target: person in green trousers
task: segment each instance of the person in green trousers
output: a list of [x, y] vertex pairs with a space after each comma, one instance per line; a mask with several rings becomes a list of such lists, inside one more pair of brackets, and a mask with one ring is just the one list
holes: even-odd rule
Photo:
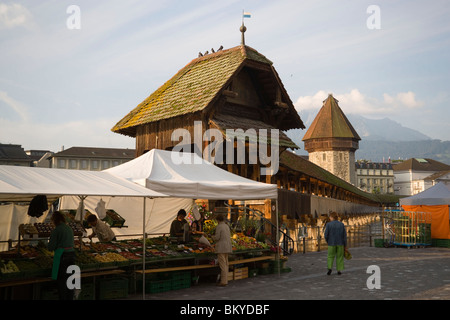
[[347, 236], [344, 224], [338, 220], [338, 216], [336, 212], [332, 212], [330, 215], [330, 222], [327, 223], [325, 229], [325, 239], [328, 245], [327, 266], [328, 270], [327, 274], [330, 275], [331, 274], [334, 261], [336, 258], [336, 267], [338, 275], [341, 275], [344, 268], [344, 253], [346, 249], [347, 243]]

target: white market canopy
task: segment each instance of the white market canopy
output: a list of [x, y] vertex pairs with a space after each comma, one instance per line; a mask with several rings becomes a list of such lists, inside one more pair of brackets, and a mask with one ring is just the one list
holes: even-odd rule
[[139, 157], [118, 166], [105, 170], [109, 173], [129, 180], [153, 190], [174, 197], [197, 199], [224, 199], [244, 200], [259, 199], [277, 199], [277, 186], [273, 184], [268, 184], [251, 180], [226, 171], [205, 160], [193, 153], [182, 153], [153, 149]]
[[30, 201], [35, 195], [46, 195], [49, 200], [58, 198], [64, 195], [83, 196], [110, 196], [133, 197], [165, 197], [166, 195], [159, 193], [103, 171], [103, 172], [62, 169], [31, 167], [0, 165], [0, 201]]
[[400, 199], [400, 204], [403, 205], [450, 205], [450, 186], [445, 185], [445, 184], [441, 182], [437, 184], [416, 195]]

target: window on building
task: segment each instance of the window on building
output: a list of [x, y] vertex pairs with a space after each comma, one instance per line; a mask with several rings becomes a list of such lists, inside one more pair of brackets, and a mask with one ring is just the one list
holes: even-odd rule
[[103, 160], [102, 163], [102, 170], [107, 169], [110, 167], [110, 161], [108, 160]]
[[323, 153], [323, 161], [326, 161], [326, 153]]
[[58, 168], [66, 168], [66, 160], [64, 159], [59, 159], [58, 162]]
[[88, 169], [88, 160], [81, 160], [81, 169], [85, 170]]
[[77, 167], [77, 160], [72, 159], [70, 160], [69, 161], [69, 168], [72, 169], [76, 169]]
[[98, 160], [92, 160], [92, 169], [98, 169], [99, 167]]

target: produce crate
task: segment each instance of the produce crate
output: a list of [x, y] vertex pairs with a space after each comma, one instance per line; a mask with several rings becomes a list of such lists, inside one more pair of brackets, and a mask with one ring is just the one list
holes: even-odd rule
[[250, 278], [255, 277], [258, 275], [259, 271], [259, 269], [255, 269], [257, 268], [253, 269], [249, 269], [248, 274], [248, 275]]
[[263, 267], [258, 269], [258, 274], [262, 275], [266, 275], [271, 273], [271, 269], [268, 267]]
[[450, 239], [432, 239], [432, 246], [437, 247], [439, 247], [450, 248]]
[[118, 213], [111, 209], [108, 209], [106, 212], [106, 216], [102, 220], [107, 223], [112, 227], [123, 227], [124, 223], [125, 223], [125, 219], [121, 217]]
[[384, 247], [385, 241], [384, 239], [374, 239], [374, 246], [377, 247]]
[[129, 282], [127, 278], [123, 277], [116, 277], [118, 278], [103, 279], [99, 280], [99, 300], [107, 300], [111, 299], [124, 298], [128, 296], [129, 286]]
[[191, 286], [191, 280], [190, 278], [188, 279], [183, 279], [171, 280], [171, 282], [172, 290], [176, 290], [186, 288], [190, 288]]
[[234, 280], [238, 280], [248, 278], [248, 267], [243, 267], [245, 268], [236, 268], [234, 271]]
[[293, 270], [289, 267], [283, 267], [285, 268], [281, 269], [281, 273], [285, 273], [290, 272]]
[[146, 293], [159, 293], [168, 291], [172, 290], [172, 280], [154, 280], [152, 281], [146, 281]]
[[176, 290], [185, 288], [189, 288], [191, 285], [191, 273], [190, 271], [187, 271], [183, 272], [173, 272], [172, 275], [171, 279], [172, 283], [172, 290]]
[[276, 261], [275, 259], [274, 261], [270, 261], [269, 266], [270, 264], [269, 269], [271, 273], [275, 273], [282, 272], [283, 269], [285, 269], [285, 262], [287, 261], [282, 260]]

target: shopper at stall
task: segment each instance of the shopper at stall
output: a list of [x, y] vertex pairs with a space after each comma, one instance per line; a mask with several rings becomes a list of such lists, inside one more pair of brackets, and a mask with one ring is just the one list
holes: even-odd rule
[[230, 229], [228, 225], [225, 221], [225, 217], [220, 213], [216, 218], [218, 222], [213, 239], [216, 241], [215, 246], [215, 250], [218, 256], [218, 263], [221, 271], [220, 276], [220, 281], [219, 286], [226, 286], [228, 283], [228, 273], [229, 271], [228, 256], [232, 251], [232, 247]]
[[92, 228], [92, 233], [93, 234], [89, 235], [89, 239], [91, 239], [96, 236], [99, 240], [100, 242], [104, 242], [115, 241], [116, 237], [114, 233], [111, 229], [109, 225], [108, 225], [104, 222], [98, 219], [96, 215], [92, 214], [87, 217], [87, 221]]
[[327, 223], [325, 229], [325, 239], [328, 245], [327, 266], [328, 269], [327, 274], [329, 275], [331, 274], [334, 261], [336, 258], [336, 267], [338, 275], [340, 275], [344, 269], [344, 253], [346, 249], [347, 243], [347, 236], [344, 224], [338, 220], [338, 216], [336, 212], [332, 212], [330, 215], [330, 222]]
[[49, 237], [48, 249], [55, 252], [54, 253], [52, 274], [52, 278], [57, 281], [57, 286], [60, 300], [73, 300], [74, 294], [73, 290], [69, 289], [67, 285], [67, 279], [71, 275], [66, 272], [68, 267], [75, 264], [74, 236], [72, 228], [66, 224], [64, 215], [61, 212], [57, 211], [52, 214], [51, 220], [55, 226]]
[[188, 223], [186, 219], [185, 218], [187, 214], [185, 210], [184, 209], [180, 209], [177, 214], [177, 218], [172, 222], [170, 229], [170, 235], [171, 237], [175, 237], [182, 238], [184, 234], [184, 225]]

